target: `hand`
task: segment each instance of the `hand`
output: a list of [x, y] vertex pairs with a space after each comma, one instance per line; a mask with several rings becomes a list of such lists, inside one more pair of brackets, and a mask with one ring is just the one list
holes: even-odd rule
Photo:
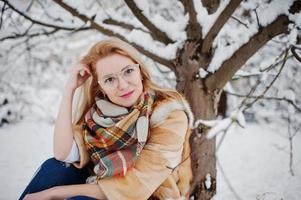
[[83, 84], [92, 74], [89, 68], [89, 66], [80, 62], [79, 62], [72, 68], [71, 73], [67, 82], [67, 87], [75, 90], [77, 88]]

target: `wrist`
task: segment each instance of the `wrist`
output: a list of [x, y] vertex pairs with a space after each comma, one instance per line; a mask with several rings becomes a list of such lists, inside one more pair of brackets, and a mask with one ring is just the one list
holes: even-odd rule
[[46, 198], [50, 200], [57, 199], [59, 198], [58, 193], [59, 192], [56, 192], [57, 187], [53, 187], [48, 189], [48, 193], [46, 194], [48, 194]]
[[64, 89], [66, 92], [73, 93], [74, 93], [76, 89], [74, 86], [71, 86], [67, 84], [67, 86], [66, 84]]

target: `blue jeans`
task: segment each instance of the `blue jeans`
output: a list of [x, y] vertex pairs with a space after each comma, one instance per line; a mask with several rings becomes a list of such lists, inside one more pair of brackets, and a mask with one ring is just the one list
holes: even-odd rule
[[[37, 171], [32, 179], [18, 200], [22, 200], [26, 194], [34, 193], [56, 186], [66, 185], [79, 184], [84, 184], [89, 174], [88, 170], [86, 168], [78, 169], [71, 164], [69, 167], [66, 163], [59, 161], [54, 158], [49, 158], [51, 159], [46, 160]], [[73, 197], [67, 199], [69, 200], [95, 200], [95, 198], [84, 196], [77, 196]]]

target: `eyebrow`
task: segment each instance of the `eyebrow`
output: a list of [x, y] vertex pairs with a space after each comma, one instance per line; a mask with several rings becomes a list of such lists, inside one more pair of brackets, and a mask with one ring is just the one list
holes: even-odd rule
[[[116, 73], [107, 74], [107, 75], [105, 75], [101, 78], [104, 79], [108, 77], [113, 75], [116, 74]], [[127, 67], [131, 66], [131, 64], [126, 65], [125, 67], [122, 68], [121, 71], [118, 71], [121, 72], [124, 71]], [[117, 72], [117, 73], [119, 73]]]

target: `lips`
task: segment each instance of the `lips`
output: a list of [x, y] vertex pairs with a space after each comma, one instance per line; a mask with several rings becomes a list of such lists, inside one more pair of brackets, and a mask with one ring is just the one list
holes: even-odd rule
[[131, 91], [127, 93], [120, 96], [121, 97], [126, 98], [130, 96], [131, 96], [131, 94], [135, 91]]

